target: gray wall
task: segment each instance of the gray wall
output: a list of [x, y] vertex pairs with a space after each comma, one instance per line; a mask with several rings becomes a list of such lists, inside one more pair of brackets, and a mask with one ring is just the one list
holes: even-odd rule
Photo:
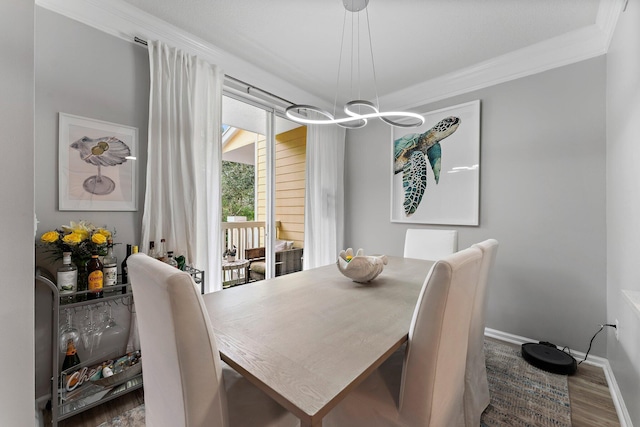
[[33, 217], [34, 148], [33, 115], [34, 108], [33, 33], [34, 1], [5, 1], [0, 3], [0, 89], [0, 113], [1, 145], [4, 153], [0, 158], [0, 175], [2, 202], [0, 206], [0, 232], [1, 238], [0, 256], [4, 261], [5, 267], [0, 282], [3, 296], [0, 300], [0, 340], [4, 348], [0, 360], [0, 426], [24, 426], [33, 425], [33, 389], [34, 385], [33, 362], [33, 325], [34, 321], [33, 296]]
[[[35, 155], [35, 210], [39, 221], [37, 238], [46, 231], [74, 221], [87, 220], [99, 226], [104, 225], [115, 231], [115, 253], [120, 261], [125, 257], [126, 243], [139, 244], [145, 182], [149, 87], [149, 68], [146, 48], [122, 40], [37, 6], [36, 11], [36, 30], [35, 80], [36, 84], [35, 137], [36, 150]], [[58, 116], [60, 112], [137, 127], [139, 139], [138, 163], [139, 171], [139, 208], [138, 212], [58, 211]], [[50, 351], [50, 293], [46, 287], [39, 285], [36, 289], [36, 397], [43, 396], [48, 390], [48, 378], [51, 374]], [[119, 323], [127, 327], [130, 314], [124, 306], [113, 307]], [[35, 261], [55, 273], [56, 265], [38, 251]], [[81, 348], [79, 352], [82, 361], [88, 361], [89, 355]], [[123, 336], [122, 348], [122, 353], [127, 339]], [[100, 352], [92, 354], [92, 358], [100, 357]], [[76, 317], [84, 315], [80, 311]]]
[[[125, 253], [125, 243], [138, 244], [144, 193], [148, 115], [149, 71], [147, 49], [122, 40], [37, 6], [36, 11], [36, 155], [36, 211], [39, 222], [38, 233], [43, 232], [74, 220], [86, 219], [97, 225], [106, 225], [117, 232], [114, 241], [121, 244], [115, 247], [117, 258], [122, 259]], [[139, 212], [74, 212], [58, 210], [58, 116], [60, 112], [137, 127], [139, 139]]]
[[[605, 57], [594, 59], [495, 86], [416, 109], [425, 112], [477, 99], [481, 100], [480, 227], [450, 226], [421, 226], [431, 228], [453, 228], [459, 231], [459, 247], [463, 248], [487, 238], [497, 238], [500, 244], [489, 295], [487, 327], [537, 340], [545, 340], [586, 353], [589, 341], [601, 323], [606, 321], [605, 153]], [[363, 247], [366, 252], [402, 255], [405, 231], [410, 224], [391, 223], [389, 217], [391, 162], [390, 156], [391, 132], [387, 125], [375, 120], [363, 129], [348, 131], [345, 168], [346, 247]], [[606, 335], [602, 333], [594, 342], [592, 353], [605, 357]]]
[[608, 263], [607, 280], [607, 309], [609, 321], [619, 320], [619, 342], [614, 338], [609, 339], [607, 354], [633, 424], [640, 426], [640, 340], [638, 332], [640, 328], [640, 311], [633, 309], [623, 295], [623, 290], [640, 293], [640, 285], [638, 264], [640, 233], [640, 187], [638, 183], [638, 166], [640, 159], [640, 77], [640, 3], [630, 1], [625, 12], [620, 16], [607, 57], [607, 125], [607, 259]]

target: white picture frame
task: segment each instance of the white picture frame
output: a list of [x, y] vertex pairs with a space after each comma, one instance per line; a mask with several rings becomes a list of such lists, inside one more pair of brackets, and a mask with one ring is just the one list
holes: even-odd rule
[[[391, 156], [391, 222], [442, 225], [462, 225], [475, 226], [479, 225], [480, 130], [480, 99], [462, 104], [424, 113], [425, 123], [417, 128], [392, 127]], [[446, 121], [450, 116], [459, 119], [453, 132], [439, 141], [441, 151], [440, 162], [439, 182], [436, 183], [434, 170], [429, 157], [423, 152], [422, 160], [418, 152], [416, 161], [408, 160], [417, 148], [422, 147], [422, 152], [429, 143], [414, 144], [414, 136], [432, 131], [437, 124], [441, 123], [441, 129], [447, 129], [455, 120]], [[404, 165], [412, 172], [425, 170], [421, 160], [426, 161], [426, 186], [418, 203], [414, 183], [420, 187], [425, 181], [411, 179], [407, 179], [407, 191], [403, 185]], [[445, 133], [430, 133], [436, 137]], [[403, 166], [401, 170], [397, 172], [398, 166]]]
[[137, 192], [138, 170], [136, 162], [138, 146], [138, 129], [133, 127], [59, 112], [59, 211], [138, 211], [138, 196]]

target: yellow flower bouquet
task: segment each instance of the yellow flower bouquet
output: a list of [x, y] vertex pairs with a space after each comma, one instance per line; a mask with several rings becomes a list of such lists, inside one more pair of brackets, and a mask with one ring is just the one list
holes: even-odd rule
[[100, 228], [88, 222], [84, 221], [75, 222], [71, 221], [69, 226], [64, 225], [57, 229], [43, 233], [40, 239], [41, 243], [52, 256], [55, 259], [62, 259], [63, 252], [71, 252], [73, 260], [85, 260], [89, 259], [94, 251], [103, 256], [107, 253], [107, 240], [112, 237], [112, 233], [105, 227]]

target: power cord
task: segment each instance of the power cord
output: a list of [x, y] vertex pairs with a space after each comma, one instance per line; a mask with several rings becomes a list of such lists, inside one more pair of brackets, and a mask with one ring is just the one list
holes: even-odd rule
[[590, 341], [588, 349], [585, 355], [584, 359], [579, 362], [578, 361], [578, 365], [585, 361], [587, 358], [591, 349], [592, 345], [593, 342], [596, 336], [606, 327], [611, 327], [615, 329], [617, 329], [616, 325], [614, 324], [601, 324], [599, 329], [593, 336]]

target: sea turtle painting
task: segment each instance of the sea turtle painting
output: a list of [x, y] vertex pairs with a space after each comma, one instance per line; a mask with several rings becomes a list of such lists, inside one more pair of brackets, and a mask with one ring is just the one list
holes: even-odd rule
[[450, 116], [440, 121], [426, 132], [419, 134], [408, 134], [394, 140], [394, 174], [403, 173], [404, 202], [403, 206], [406, 216], [410, 216], [418, 209], [427, 186], [427, 158], [433, 171], [436, 184], [439, 183], [440, 175], [442, 150], [440, 142], [455, 132], [459, 127], [461, 120], [457, 117]]

